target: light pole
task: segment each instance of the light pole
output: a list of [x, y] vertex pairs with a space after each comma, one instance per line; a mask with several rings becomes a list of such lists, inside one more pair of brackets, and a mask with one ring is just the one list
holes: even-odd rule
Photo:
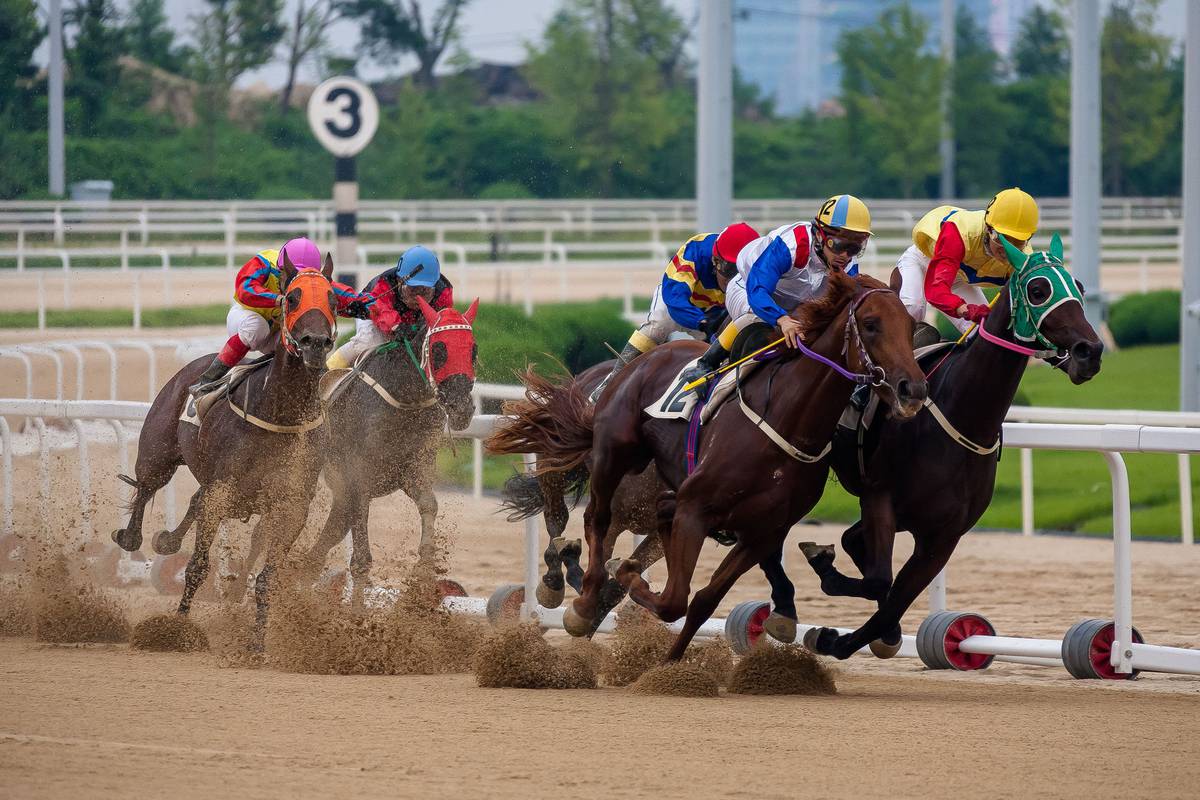
[[700, 4], [700, 20], [696, 150], [697, 156], [696, 180], [698, 228], [704, 231], [718, 231], [730, 223], [732, 212], [732, 123], [733, 119], [732, 80], [732, 0], [704, 0]]
[[1100, 20], [1098, 0], [1074, 0], [1071, 70], [1070, 183], [1071, 209], [1071, 264], [1074, 272], [1086, 289], [1084, 306], [1087, 319], [1097, 329], [1103, 321], [1103, 306], [1100, 281], [1100, 202], [1101, 196], [1100, 173], [1101, 155], [1100, 148], [1101, 126], [1100, 103]]
[[65, 191], [63, 62], [62, 41], [62, 17], [61, 0], [49, 0], [49, 26], [50, 54], [48, 68], [49, 111], [48, 152], [49, 193], [61, 197]]
[[941, 122], [940, 154], [941, 160], [940, 194], [943, 200], [952, 200], [955, 196], [955, 150], [954, 129], [951, 104], [955, 55], [955, 0], [941, 0], [941, 53], [945, 72], [940, 100]]
[[1181, 337], [1181, 411], [1200, 411], [1200, 5], [1189, 1], [1187, 8], [1185, 51], [1183, 154], [1182, 285]]

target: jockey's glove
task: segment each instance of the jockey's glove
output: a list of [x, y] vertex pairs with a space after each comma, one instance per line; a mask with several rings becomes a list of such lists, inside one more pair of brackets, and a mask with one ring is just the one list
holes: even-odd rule
[[366, 320], [370, 318], [370, 313], [368, 304], [361, 300], [354, 300], [347, 305], [346, 310], [347, 315], [354, 318]]
[[963, 318], [973, 323], [981, 324], [988, 315], [990, 311], [989, 305], [984, 304], [967, 304], [963, 314]]

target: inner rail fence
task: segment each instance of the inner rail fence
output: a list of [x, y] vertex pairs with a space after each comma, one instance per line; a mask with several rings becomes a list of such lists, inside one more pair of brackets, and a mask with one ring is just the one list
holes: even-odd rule
[[[1121, 453], [1200, 453], [1200, 429], [1140, 424], [1089, 424], [1012, 422], [1004, 424], [1005, 442], [1021, 449], [1050, 449], [1100, 452], [1110, 472], [1113, 512], [1113, 582], [1114, 616], [1107, 640], [1083, 625], [1103, 622], [1095, 619], [1072, 627], [1061, 641], [996, 636], [978, 628], [964, 638], [938, 634], [932, 649], [942, 651], [951, 666], [962, 653], [979, 654], [1026, 664], [1065, 665], [1076, 677], [1129, 676], [1139, 669], [1200, 675], [1200, 650], [1143, 644], [1133, 630], [1132, 555], [1128, 474]], [[3, 449], [3, 534], [13, 533], [13, 439], [6, 417], [34, 418], [39, 435], [40, 496], [46, 504], [51, 490], [45, 420], [66, 421], [75, 429], [79, 451], [80, 511], [85, 536], [95, 535], [90, 528], [92, 476], [84, 424], [100, 422], [114, 427], [121, 470], [129, 469], [127, 424], [143, 421], [150, 404], [133, 402], [0, 399], [0, 445]], [[522, 615], [548, 626], [561, 627], [561, 610], [545, 609], [534, 603], [539, 572], [539, 522], [532, 518], [526, 522]], [[930, 587], [930, 614], [916, 637], [904, 636], [899, 655], [919, 655], [929, 664], [931, 642], [927, 627], [947, 612], [945, 572]], [[496, 415], [477, 415], [466, 430], [456, 435], [477, 440], [487, 436], [501, 418]], [[1088, 675], [1080, 674], [1080, 663], [1072, 663], [1071, 652], [1098, 640], [1108, 649], [1101, 664], [1094, 657], [1082, 665]], [[729, 630], [729, 620], [712, 620], [701, 633], [711, 635]], [[476, 598], [463, 598], [458, 602], [467, 613], [479, 613], [485, 604]], [[527, 470], [537, 465], [534, 456], [523, 457]]]

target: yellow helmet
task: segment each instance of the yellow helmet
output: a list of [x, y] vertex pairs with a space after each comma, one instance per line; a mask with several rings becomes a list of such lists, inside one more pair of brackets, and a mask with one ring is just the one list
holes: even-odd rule
[[1008, 188], [997, 193], [987, 207], [985, 214], [985, 223], [1000, 233], [1021, 241], [1028, 241], [1036, 231], [1039, 223], [1039, 210], [1036, 202], [1029, 194], [1018, 188]]
[[831, 197], [823, 203], [816, 217], [816, 222], [828, 228], [838, 229], [870, 234], [871, 221], [868, 209], [864, 202], [852, 195], [843, 194]]

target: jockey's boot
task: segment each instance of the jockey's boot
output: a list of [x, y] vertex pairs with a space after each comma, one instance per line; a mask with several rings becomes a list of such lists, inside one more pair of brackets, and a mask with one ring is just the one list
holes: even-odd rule
[[870, 398], [872, 387], [868, 384], [859, 384], [853, 391], [850, 398], [850, 405], [861, 414], [865, 410]]
[[595, 404], [615, 375], [627, 366], [633, 359], [642, 354], [640, 350], [631, 343], [627, 343], [620, 353], [617, 357], [616, 362], [610, 372], [595, 388], [589, 396], [589, 402]]
[[695, 365], [679, 375], [685, 385], [701, 378], [719, 368], [729, 355], [729, 351], [717, 340], [712, 343]]
[[223, 363], [218, 355], [206, 370], [199, 377], [196, 382], [189, 387], [189, 393], [194, 394], [203, 387], [220, 379], [226, 375], [232, 367]]
[[923, 347], [939, 343], [941, 340], [941, 335], [936, 326], [923, 322], [918, 322], [914, 330], [913, 343], [914, 350]]

